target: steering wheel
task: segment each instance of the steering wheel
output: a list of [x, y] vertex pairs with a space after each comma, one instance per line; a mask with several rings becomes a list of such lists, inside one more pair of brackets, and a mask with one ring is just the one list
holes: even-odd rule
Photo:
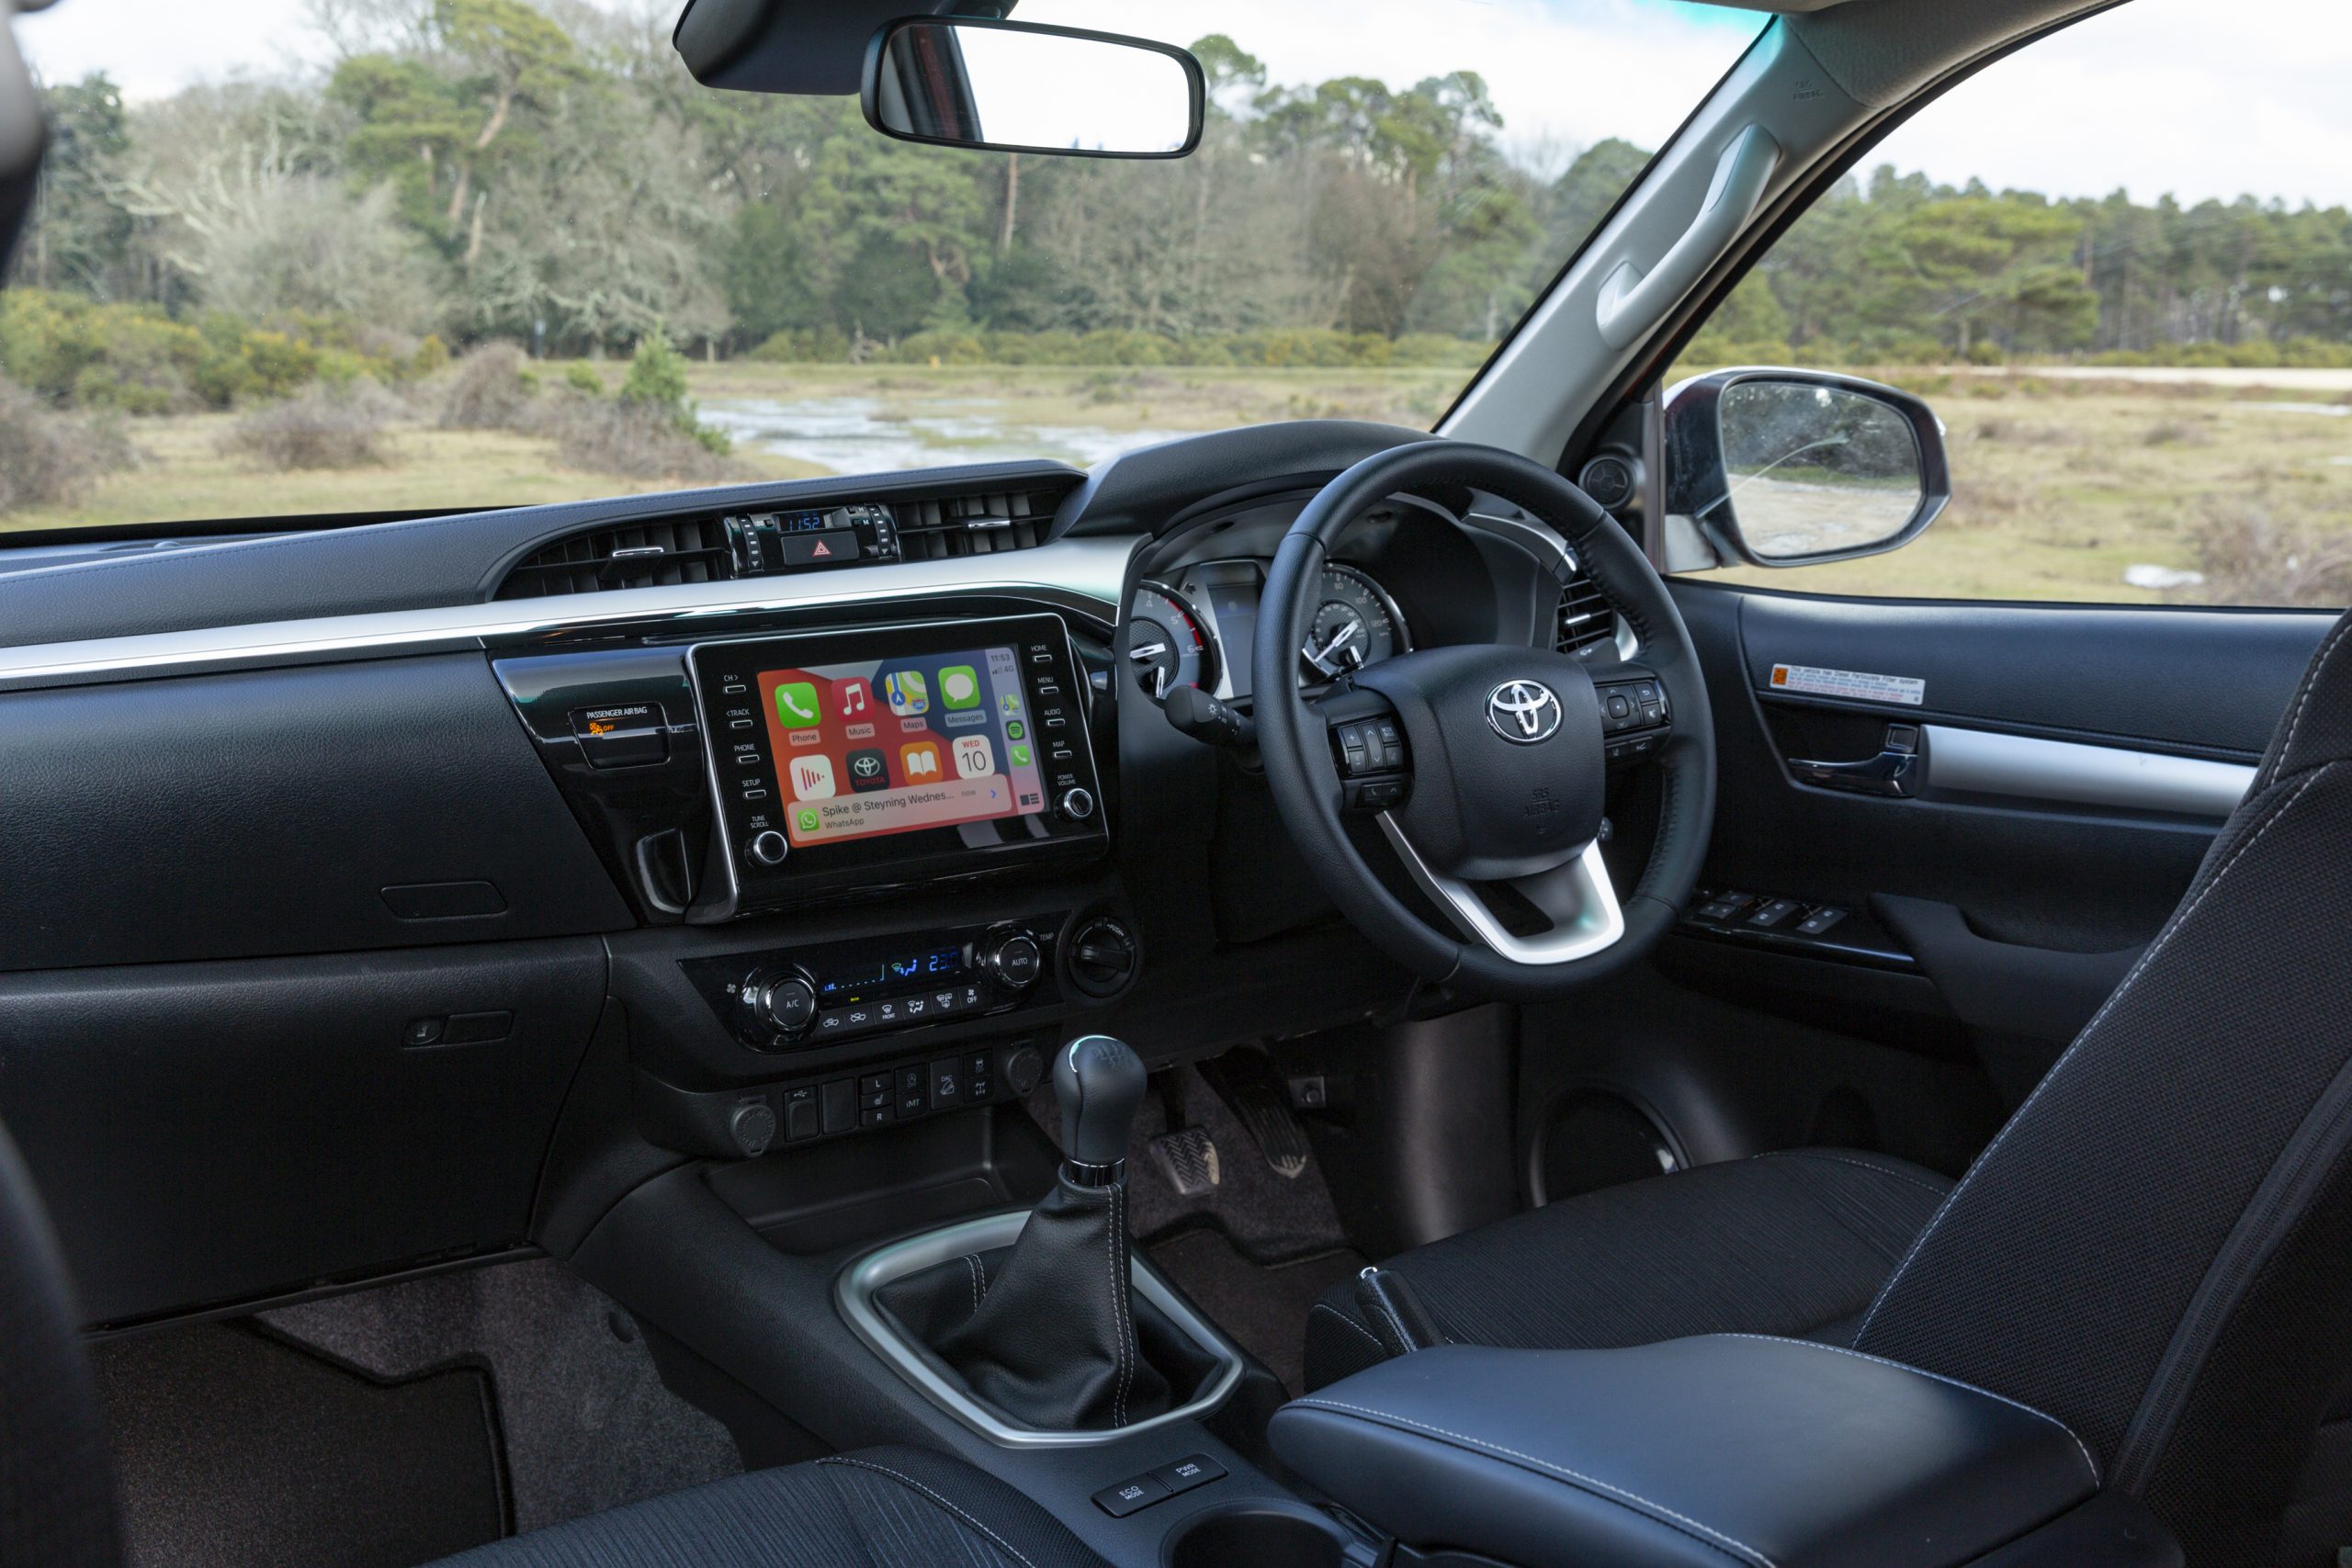
[[[1391, 449], [1361, 461], [1325, 486], [1290, 526], [1270, 568], [1252, 650], [1256, 739], [1278, 813], [1325, 889], [1368, 939], [1422, 976], [1498, 999], [1547, 1000], [1622, 968], [1650, 951], [1677, 919], [1703, 861], [1713, 814], [1716, 755], [1710, 707], [1693, 642], [1661, 579], [1634, 541], [1583, 491], [1550, 468], [1494, 447], [1437, 439]], [[1328, 552], [1347, 525], [1392, 495], [1469, 488], [1513, 503], [1554, 528], [1639, 639], [1638, 662], [1595, 668], [1545, 646], [1459, 645], [1413, 651], [1353, 672], [1311, 701], [1295, 679]], [[1662, 771], [1661, 818], [1645, 871], [1630, 897], [1618, 899], [1599, 846], [1609, 767], [1637, 759]], [[1392, 891], [1359, 849], [1346, 823], [1373, 817], [1414, 883], [1458, 930], [1439, 931]]]

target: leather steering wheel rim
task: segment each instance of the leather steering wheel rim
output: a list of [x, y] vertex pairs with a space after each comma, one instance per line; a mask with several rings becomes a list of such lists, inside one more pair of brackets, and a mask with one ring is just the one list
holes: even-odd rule
[[[1255, 735], [1277, 811], [1323, 887], [1366, 938], [1427, 979], [1506, 1000], [1550, 1000], [1621, 970], [1650, 952], [1677, 920], [1704, 861], [1715, 803], [1715, 751], [1710, 704], [1693, 641], [1659, 575], [1638, 546], [1605, 511], [1560, 474], [1515, 454], [1478, 445], [1433, 438], [1374, 455], [1340, 474], [1312, 500], [1290, 527], [1271, 563], [1252, 648]], [[1345, 792], [1322, 715], [1298, 692], [1295, 672], [1329, 548], [1351, 522], [1394, 495], [1465, 489], [1493, 494], [1555, 529], [1638, 639], [1640, 663], [1665, 688], [1673, 730], [1654, 761], [1662, 773], [1660, 821], [1648, 863], [1632, 895], [1620, 901], [1601, 884], [1623, 924], [1613, 940], [1582, 955], [1537, 964], [1507, 955], [1488, 942], [1439, 931], [1396, 895], [1362, 853], [1344, 825]]]

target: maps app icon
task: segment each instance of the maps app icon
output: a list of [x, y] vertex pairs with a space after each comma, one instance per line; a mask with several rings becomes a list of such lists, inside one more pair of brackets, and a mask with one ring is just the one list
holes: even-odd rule
[[894, 715], [903, 717], [919, 716], [928, 712], [930, 705], [928, 683], [921, 671], [905, 671], [888, 674], [884, 682], [890, 709]]

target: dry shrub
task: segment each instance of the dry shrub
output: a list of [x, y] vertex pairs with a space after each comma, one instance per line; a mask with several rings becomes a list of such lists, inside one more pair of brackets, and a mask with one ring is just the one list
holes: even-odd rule
[[438, 423], [444, 429], [481, 429], [523, 430], [532, 423], [537, 403], [536, 378], [529, 372], [527, 358], [520, 347], [509, 343], [492, 343], [473, 351], [458, 363], [440, 409]]
[[2302, 517], [2284, 522], [2267, 504], [2250, 502], [2225, 510], [2215, 508], [2192, 531], [2192, 539], [2207, 581], [2197, 596], [2206, 602], [2256, 605], [2338, 608], [2352, 604], [2352, 527], [2320, 528]]
[[85, 495], [97, 479], [137, 464], [141, 456], [114, 422], [62, 413], [16, 384], [0, 379], [0, 514], [30, 508], [74, 502]]
[[2011, 446], [2061, 446], [2076, 444], [2080, 438], [2076, 433], [2062, 426], [1998, 417], [1982, 420], [1976, 425], [1974, 434], [1978, 440]]
[[258, 407], [239, 419], [221, 443], [223, 451], [251, 458], [264, 468], [281, 470], [345, 468], [390, 463], [384, 437], [396, 405], [370, 382], [345, 390], [315, 387], [293, 398]]
[[2030, 487], [2006, 480], [1955, 479], [1951, 502], [1935, 526], [1947, 531], [1977, 526], [2014, 519], [2030, 511], [2034, 497]]
[[558, 460], [570, 468], [637, 479], [665, 479], [689, 484], [707, 484], [750, 477], [752, 472], [744, 464], [715, 454], [680, 426], [668, 412], [639, 403], [565, 398], [549, 412], [555, 415]]
[[2177, 420], [2163, 421], [2148, 429], [2143, 438], [2143, 444], [2151, 446], [2208, 446], [2214, 440], [2211, 430], [2201, 423]]

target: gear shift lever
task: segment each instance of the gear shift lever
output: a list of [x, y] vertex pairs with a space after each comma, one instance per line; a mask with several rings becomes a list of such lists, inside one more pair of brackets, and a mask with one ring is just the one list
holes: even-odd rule
[[1065, 1156], [1064, 1179], [1082, 1187], [1104, 1187], [1125, 1183], [1125, 1158], [1135, 1119], [1148, 1083], [1144, 1063], [1125, 1042], [1093, 1033], [1074, 1041], [1057, 1056], [1052, 1076], [1060, 1110], [1061, 1143]]
[[1123, 1041], [1098, 1034], [1080, 1037], [1057, 1053], [1053, 1071], [1066, 1157], [1054, 1188], [1033, 1210], [1013, 1247], [1001, 1253], [950, 1260], [891, 1286], [880, 1299], [934, 1353], [963, 1377], [978, 1398], [1020, 1423], [1050, 1432], [1124, 1427], [1159, 1414], [1174, 1404], [1170, 1379], [1138, 1343], [1131, 1291], [1131, 1244], [1126, 1224], [1125, 1150], [1148, 1078], [1143, 1063]]

